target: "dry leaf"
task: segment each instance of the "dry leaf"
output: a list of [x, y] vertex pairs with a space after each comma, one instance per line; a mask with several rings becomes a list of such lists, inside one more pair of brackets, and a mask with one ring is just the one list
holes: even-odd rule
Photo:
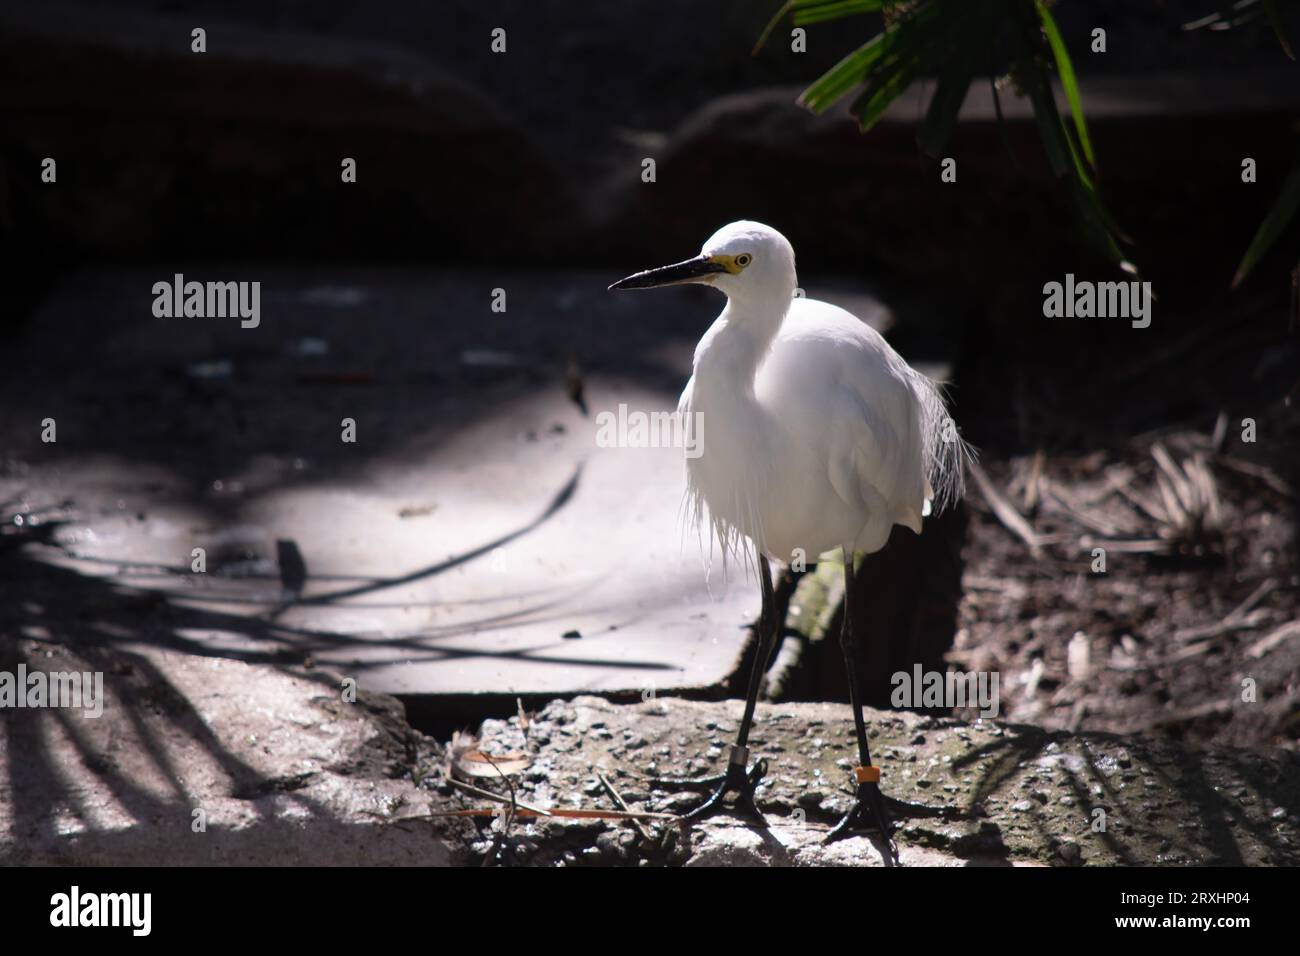
[[521, 773], [531, 765], [531, 756], [525, 753], [510, 753], [498, 755], [490, 755], [478, 750], [466, 750], [454, 755], [452, 761], [454, 769], [463, 777], [490, 778], [498, 778], [504, 775], [512, 775]]

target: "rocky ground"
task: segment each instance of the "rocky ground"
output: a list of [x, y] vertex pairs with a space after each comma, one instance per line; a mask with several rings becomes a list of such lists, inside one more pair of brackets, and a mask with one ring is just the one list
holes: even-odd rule
[[[410, 728], [396, 699], [363, 692], [349, 703], [335, 675], [298, 676], [262, 666], [158, 652], [70, 651], [22, 641], [17, 652], [30, 668], [103, 668], [109, 676], [104, 717], [92, 721], [58, 710], [16, 711], [7, 720], [8, 746], [0, 752], [0, 862], [7, 864], [110, 864], [749, 865], [881, 865], [881, 847], [867, 834], [824, 845], [825, 832], [848, 807], [846, 783], [852, 731], [846, 708], [832, 704], [761, 705], [751, 745], [771, 765], [756, 798], [768, 827], [726, 815], [685, 827], [668, 816], [688, 809], [694, 796], [659, 790], [650, 778], [701, 778], [722, 766], [742, 705], [657, 698], [621, 706], [593, 696], [554, 702], [535, 714], [485, 722], [475, 734], [440, 743]], [[996, 721], [971, 722], [868, 711], [872, 745], [889, 796], [911, 805], [896, 834], [903, 865], [1296, 864], [1300, 859], [1300, 757], [1284, 750], [1195, 750], [1145, 737], [1063, 733]], [[517, 807], [597, 811], [582, 818], [526, 818], [503, 809]], [[636, 820], [601, 818], [622, 807], [648, 815]], [[505, 804], [468, 790], [465, 785], [504, 796]]]
[[5, 668], [104, 670], [107, 699], [102, 718], [85, 719], [75, 710], [13, 710], [5, 714], [5, 745], [0, 751], [0, 858], [5, 865], [286, 865], [446, 864], [453, 858], [448, 844], [388, 823], [403, 807], [424, 802], [409, 773], [422, 739], [407, 726], [400, 703], [389, 697], [364, 695], [348, 704], [331, 678], [292, 676], [277, 669], [171, 653], [84, 649], [78, 653], [30, 641], [5, 645]]
[[[911, 818], [900, 819], [897, 842], [904, 865], [1288, 864], [1300, 854], [1300, 780], [1296, 755], [1282, 752], [1191, 751], [1155, 740], [1098, 734], [1072, 735], [994, 721], [970, 723], [895, 713], [868, 711], [873, 759], [882, 766], [885, 793], [912, 805]], [[880, 865], [880, 848], [868, 835], [824, 845], [825, 834], [850, 806], [847, 783], [854, 736], [847, 708], [829, 703], [760, 706], [750, 749], [771, 762], [756, 802], [772, 826], [766, 831], [726, 816], [686, 828], [661, 823], [644, 834], [592, 821], [518, 822], [499, 840], [464, 830], [471, 858], [540, 864], [659, 861], [692, 865]], [[706, 703], [667, 699], [617, 706], [595, 697], [554, 703], [525, 722], [486, 722], [479, 746], [533, 754], [517, 786], [517, 800], [548, 806], [615, 806], [602, 775], [633, 810], [684, 812], [697, 797], [658, 792], [646, 777], [702, 777], [721, 769], [742, 709], [740, 702]]]

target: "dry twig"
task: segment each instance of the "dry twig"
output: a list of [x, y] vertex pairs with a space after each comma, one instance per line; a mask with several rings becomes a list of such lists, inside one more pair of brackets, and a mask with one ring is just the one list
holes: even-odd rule
[[978, 463], [970, 462], [970, 472], [985, 499], [1001, 523], [1024, 541], [1033, 556], [1040, 557], [1042, 553], [1041, 538], [1025, 519], [995, 486]]

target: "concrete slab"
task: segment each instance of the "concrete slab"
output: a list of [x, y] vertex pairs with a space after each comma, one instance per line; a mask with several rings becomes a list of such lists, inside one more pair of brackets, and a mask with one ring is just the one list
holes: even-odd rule
[[[671, 411], [689, 370], [691, 346], [722, 301], [713, 296], [613, 297], [603, 291], [610, 277], [585, 274], [480, 276], [338, 271], [326, 285], [310, 274], [258, 269], [264, 288], [262, 325], [240, 330], [238, 320], [157, 320], [149, 312], [151, 276], [135, 272], [86, 275], [52, 300], [15, 344], [25, 370], [11, 384], [2, 428], [11, 437], [0, 498], [32, 521], [59, 522], [47, 537], [24, 546], [29, 560], [70, 573], [43, 590], [44, 572], [9, 571], [42, 613], [6, 615], [15, 626], [83, 637], [85, 604], [97, 609], [91, 631], [123, 647], [163, 646], [238, 659], [327, 664], [379, 691], [409, 695], [675, 691], [718, 687], [732, 674], [757, 604], [757, 584], [741, 568], [712, 566], [684, 519], [681, 448], [599, 447], [601, 413]], [[829, 293], [884, 324], [889, 315], [860, 288], [840, 281]], [[568, 396], [565, 349], [595, 371], [582, 374], [586, 416]], [[510, 312], [498, 316], [484, 307], [493, 286], [509, 289]], [[124, 596], [151, 595], [159, 611], [141, 616]], [[57, 443], [34, 440], [46, 416], [58, 422]], [[356, 443], [341, 441], [342, 418], [356, 421]], [[203, 548], [206, 571], [192, 572], [195, 548]]]
[[[554, 420], [569, 418], [560, 396], [513, 401], [426, 457], [372, 463], [358, 482], [307, 483], [247, 496], [230, 522], [210, 523], [182, 506], [160, 507], [126, 463], [71, 470], [41, 482], [45, 490], [99, 515], [67, 526], [55, 538], [79, 557], [50, 551], [53, 564], [163, 593], [182, 607], [231, 616], [223, 628], [185, 628], [182, 636], [224, 654], [260, 653], [283, 639], [303, 655], [356, 674], [369, 687], [392, 693], [556, 693], [712, 686], [726, 678], [734, 665], [757, 591], [734, 570], [707, 577], [698, 551], [679, 520], [682, 480], [679, 450], [596, 448], [594, 422], [587, 420], [561, 434], [547, 432]], [[281, 589], [276, 542], [292, 541], [306, 566], [306, 580], [297, 600]], [[596, 387], [591, 397], [595, 408], [617, 397], [636, 409], [664, 408], [662, 397], [638, 388]], [[194, 546], [233, 557], [200, 575], [182, 571]], [[163, 574], [139, 563], [173, 566], [180, 574]]]

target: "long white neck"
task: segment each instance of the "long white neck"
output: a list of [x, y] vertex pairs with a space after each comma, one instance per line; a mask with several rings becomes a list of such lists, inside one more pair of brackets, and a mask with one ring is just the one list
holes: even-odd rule
[[722, 375], [731, 388], [748, 393], [752, 392], [755, 374], [779, 330], [791, 303], [795, 281], [792, 275], [775, 277], [774, 281], [744, 292], [734, 291], [729, 294], [726, 307], [698, 345], [695, 353], [694, 370], [697, 378]]
[[687, 462], [688, 486], [695, 504], [697, 518], [702, 515], [699, 504], [707, 501], [712, 534], [725, 553], [736, 551], [740, 534], [763, 545], [762, 505], [770, 482], [771, 450], [766, 446], [772, 430], [766, 426], [766, 414], [755, 393], [755, 375], [783, 321], [790, 300], [768, 299], [766, 308], [756, 303], [743, 303], [732, 298], [696, 348], [690, 410], [701, 418], [703, 456]]

